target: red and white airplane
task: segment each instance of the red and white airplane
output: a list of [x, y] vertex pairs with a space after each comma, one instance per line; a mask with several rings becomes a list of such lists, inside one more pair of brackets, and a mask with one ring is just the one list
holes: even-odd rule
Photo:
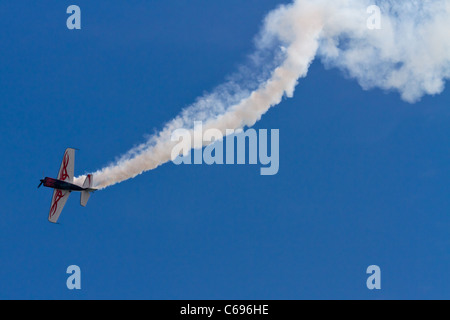
[[92, 174], [87, 176], [82, 187], [74, 184], [73, 185], [74, 175], [75, 149], [69, 148], [65, 152], [61, 166], [58, 174], [58, 178], [56, 179], [46, 177], [40, 180], [39, 188], [42, 184], [46, 187], [54, 189], [48, 220], [53, 223], [57, 223], [60, 215], [68, 199], [71, 192], [76, 191], [81, 192], [81, 198], [80, 202], [81, 206], [85, 207], [90, 197], [90, 193], [97, 190], [92, 188], [93, 182]]

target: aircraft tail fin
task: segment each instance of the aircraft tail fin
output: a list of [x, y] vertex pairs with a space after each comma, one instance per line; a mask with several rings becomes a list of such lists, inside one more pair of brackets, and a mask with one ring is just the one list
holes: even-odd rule
[[93, 184], [93, 177], [90, 173], [86, 178], [84, 183], [83, 186], [86, 190], [81, 192], [81, 197], [80, 202], [81, 206], [86, 207], [88, 201], [91, 195], [91, 192], [93, 192], [96, 190], [91, 188]]

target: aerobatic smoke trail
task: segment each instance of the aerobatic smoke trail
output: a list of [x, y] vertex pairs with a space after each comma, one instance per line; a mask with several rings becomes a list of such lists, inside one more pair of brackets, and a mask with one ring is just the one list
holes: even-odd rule
[[[280, 103], [284, 97], [292, 97], [299, 79], [306, 76], [310, 65], [317, 55], [327, 67], [339, 67], [350, 76], [356, 78], [364, 89], [379, 87], [386, 90], [398, 90], [405, 101], [415, 102], [426, 94], [438, 94], [444, 90], [445, 81], [450, 78], [450, 0], [407, 0], [403, 1], [387, 0], [295, 0], [292, 4], [279, 7], [267, 16], [262, 30], [256, 41], [256, 51], [247, 67], [243, 68], [226, 83], [216, 89], [210, 94], [200, 98], [146, 142], [123, 155], [117, 162], [94, 173], [96, 187], [102, 189], [136, 176], [171, 160], [171, 150], [178, 142], [171, 141], [171, 135], [174, 130], [181, 128], [193, 130], [194, 121], [203, 121], [203, 131], [213, 128], [219, 129], [224, 136], [227, 129], [237, 129], [253, 126], [271, 107]], [[382, 10], [382, 29], [373, 31], [367, 27], [367, 8], [375, 3]], [[79, 183], [85, 177], [80, 177], [75, 181]]]

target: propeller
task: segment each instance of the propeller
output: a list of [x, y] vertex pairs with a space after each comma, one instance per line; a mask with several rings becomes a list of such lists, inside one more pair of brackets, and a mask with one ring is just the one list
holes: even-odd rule
[[[43, 184], [45, 180], [46, 179], [42, 179], [41, 178], [40, 183], [37, 188], [39, 189]], [[43, 170], [42, 176], [45, 177], [45, 174]]]
[[[45, 179], [41, 179], [41, 183], [39, 183], [38, 188], [39, 189], [44, 183]], [[43, 170], [42, 172], [42, 176], [45, 177], [45, 174]]]

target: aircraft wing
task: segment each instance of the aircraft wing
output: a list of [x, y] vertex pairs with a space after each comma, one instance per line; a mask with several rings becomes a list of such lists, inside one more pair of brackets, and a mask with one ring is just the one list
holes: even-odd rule
[[70, 191], [55, 189], [53, 193], [50, 211], [48, 219], [51, 222], [56, 224], [62, 211], [68, 199], [71, 192]]
[[72, 183], [74, 179], [74, 172], [75, 154], [75, 150], [71, 148], [67, 148], [64, 154], [64, 155], [58, 175], [57, 179], [63, 181], [69, 182]]

